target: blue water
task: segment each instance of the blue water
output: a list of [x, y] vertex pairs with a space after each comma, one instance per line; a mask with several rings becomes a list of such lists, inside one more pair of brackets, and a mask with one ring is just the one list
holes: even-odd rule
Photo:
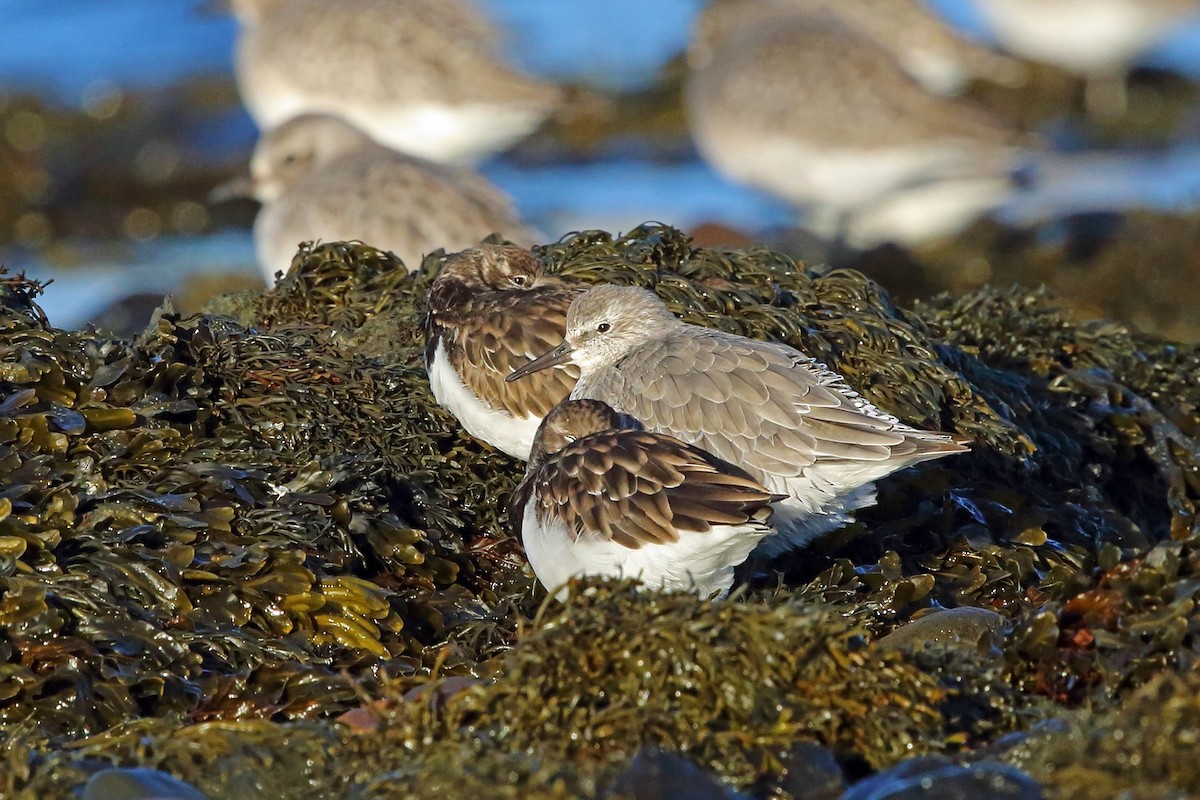
[[[230, 75], [236, 23], [211, 0], [0, 0], [0, 99], [7, 90], [35, 91], [66, 105], [77, 106], [97, 90], [165, 88], [190, 75]], [[784, 224], [793, 218], [788, 208], [754, 191], [727, 182], [699, 161], [668, 164], [642, 163], [631, 157], [611, 156], [597, 163], [518, 168], [500, 158], [484, 166], [484, 173], [512, 195], [525, 218], [554, 238], [571, 229], [599, 227], [622, 231], [652, 218], [685, 227], [707, 220], [748, 228]], [[652, 83], [659, 69], [685, 47], [691, 23], [704, 0], [496, 0], [482, 5], [512, 32], [505, 43], [513, 59], [525, 69], [558, 80], [581, 81], [611, 89], [633, 89]], [[1103, 161], [1100, 169], [1085, 161], [1054, 164], [1052, 171], [1062, 182], [1021, 198], [1004, 212], [1009, 220], [1031, 221], [1059, 211], [1115, 206], [1191, 207], [1200, 203], [1200, 151], [1184, 148], [1164, 156], [1123, 155]], [[164, 278], [147, 279], [152, 290], [169, 291], [172, 278], [211, 266], [252, 268], [248, 233], [207, 240], [172, 240], [128, 250], [128, 261], [98, 263], [90, 299], [86, 282], [62, 273], [47, 299], [53, 320], [68, 326], [86, 319], [100, 297], [120, 292], [122, 269], [131, 281], [155, 263], [172, 265]], [[214, 162], [249, 149], [253, 134], [252, 122], [240, 111], [207, 122], [188, 152]], [[1145, 59], [1200, 78], [1200, 24], [1180, 30]], [[966, 0], [930, 0], [942, 14], [973, 36], [988, 37], [979, 17]], [[29, 255], [0, 252], [0, 264], [30, 266]], [[33, 264], [43, 277], [62, 271]]]
[[68, 103], [79, 103], [85, 88], [99, 81], [131, 88], [161, 87], [198, 73], [222, 73], [230, 71], [235, 22], [228, 15], [202, 11], [199, 3], [182, 0], [0, 0], [0, 27], [4, 41], [0, 51], [0, 85], [45, 91]]
[[[230, 16], [218, 9], [215, 0], [0, 0], [0, 25], [5, 43], [0, 49], [0, 85], [47, 90], [66, 103], [78, 103], [85, 89], [98, 80], [132, 88], [160, 87], [197, 73], [229, 73], [236, 25]], [[530, 71], [559, 79], [583, 80], [612, 88], [630, 88], [652, 82], [655, 70], [686, 45], [689, 27], [703, 0], [500, 0], [483, 6], [511, 31], [507, 47], [513, 60]]]
[[[196, 73], [228, 73], [236, 24], [211, 0], [0, 0], [0, 27], [5, 39], [0, 51], [0, 86], [43, 89], [69, 103], [78, 102], [85, 88], [99, 80], [136, 88], [164, 86]], [[495, 0], [481, 4], [512, 32], [508, 44], [511, 57], [527, 69], [557, 79], [583, 80], [608, 87], [632, 88], [650, 82], [659, 66], [684, 48], [693, 18], [704, 0]], [[1200, 77], [1200, 25], [1184, 26], [1145, 57], [1146, 62]], [[971, 3], [963, 0], [929, 0], [938, 11], [970, 34], [986, 38], [987, 31]]]

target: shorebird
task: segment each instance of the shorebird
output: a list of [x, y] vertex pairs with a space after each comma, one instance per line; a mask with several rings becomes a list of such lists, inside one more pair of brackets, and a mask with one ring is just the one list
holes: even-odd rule
[[512, 69], [495, 49], [502, 35], [470, 0], [258, 0], [230, 0], [241, 27], [234, 68], [244, 102], [260, 128], [267, 131], [305, 112], [342, 116], [388, 147], [439, 162], [471, 162], [510, 146], [534, 130], [558, 106], [559, 90]]
[[676, 318], [654, 293], [641, 288], [604, 285], [589, 289], [574, 300], [567, 313], [565, 341], [507, 377], [510, 382], [552, 367], [574, 364], [581, 372], [570, 398], [596, 398], [641, 422], [647, 429], [676, 437], [741, 467], [770, 491], [788, 496], [776, 504], [773, 526], [781, 535], [765, 539], [760, 552], [769, 556], [796, 547], [849, 521], [852, 511], [875, 503], [874, 481], [907, 466], [968, 450], [954, 435], [911, 428], [867, 401], [851, 389], [842, 377], [791, 347], [688, 324]]
[[[702, 42], [711, 39], [714, 33], [760, 20], [779, 19], [793, 13], [831, 13], [869, 35], [894, 54], [905, 70], [928, 91], [945, 95], [959, 94], [971, 79], [981, 79], [1007, 85], [1020, 84], [1028, 75], [1025, 65], [978, 41], [966, 37], [938, 15], [922, 0], [727, 0], [717, 0], [704, 11], [699, 24], [704, 30], [696, 37]], [[702, 43], [689, 55], [694, 66], [705, 57]]]
[[727, 593], [736, 569], [770, 530], [771, 504], [785, 497], [771, 492], [740, 468], [671, 436], [644, 431], [634, 420], [620, 415], [603, 401], [567, 400], [553, 408], [538, 428], [526, 473], [514, 492], [510, 507], [510, 521], [538, 578], [545, 588], [563, 600], [567, 579], [582, 575], [637, 578], [653, 589], [693, 591], [705, 597]]
[[425, 364], [434, 398], [457, 418], [468, 432], [513, 457], [527, 461], [539, 422], [556, 404], [567, 397], [579, 374], [573, 365], [541, 371], [534, 381], [517, 385], [504, 381], [508, 373], [562, 342], [567, 308], [582, 289], [546, 274], [533, 254], [521, 247], [488, 245], [451, 255], [443, 265], [429, 292], [425, 337]]
[[215, 200], [241, 193], [251, 195], [263, 203], [254, 224], [255, 249], [267, 283], [272, 285], [276, 271], [287, 271], [301, 241], [319, 239], [329, 241], [359, 240], [397, 254], [411, 270], [420, 266], [423, 255], [438, 248], [456, 250], [468, 247], [496, 231], [522, 246], [532, 244], [536, 236], [521, 224], [509, 198], [476, 172], [421, 160], [383, 147], [342, 119], [327, 115], [300, 115], [262, 137], [251, 160], [251, 177], [226, 184], [213, 191]]
[[961, 99], [932, 95], [908, 74], [894, 54], [863, 31], [836, 14], [796, 12], [711, 30], [701, 21], [684, 97], [691, 131], [700, 153], [719, 171], [733, 179], [760, 188], [806, 210], [805, 227], [864, 247], [890, 240], [905, 244], [954, 233], [979, 215], [1001, 204], [1014, 192], [1024, 156], [1019, 135], [977, 107]]
[[1099, 115], [1114, 116], [1124, 111], [1124, 75], [1138, 55], [1161, 39], [1186, 18], [1200, 16], [1200, 3], [1195, 0], [978, 0], [979, 10], [1002, 46], [1019, 56], [1058, 66], [1074, 74], [1088, 79], [1087, 98], [1089, 108]]

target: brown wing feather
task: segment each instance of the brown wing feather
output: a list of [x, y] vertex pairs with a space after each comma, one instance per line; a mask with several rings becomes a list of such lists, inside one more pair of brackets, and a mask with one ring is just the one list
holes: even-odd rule
[[528, 290], [468, 292], [451, 284], [430, 293], [430, 312], [426, 323], [427, 362], [439, 341], [443, 344], [452, 364], [468, 388], [487, 404], [518, 417], [530, 415], [543, 416], [560, 401], [566, 398], [578, 379], [578, 368], [573, 365], [543, 370], [511, 383], [503, 381], [511, 372], [560, 344], [564, 337], [566, 311], [581, 287], [549, 286]]
[[591, 434], [567, 446], [540, 467], [527, 474], [515, 492], [511, 516], [519, 534], [521, 510], [531, 500], [537, 504], [537, 515], [558, 517], [576, 536], [601, 535], [630, 548], [677, 541], [681, 535], [704, 533], [714, 525], [740, 525], [752, 520], [765, 521], [770, 515], [769, 504], [785, 497], [768, 491], [744, 471], [697, 448], [661, 434], [624, 430]]

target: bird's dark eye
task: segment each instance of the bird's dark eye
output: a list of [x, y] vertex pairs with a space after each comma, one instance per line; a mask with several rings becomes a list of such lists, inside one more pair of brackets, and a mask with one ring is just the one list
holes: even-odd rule
[[288, 153], [284, 159], [284, 163], [289, 165], [294, 163], [298, 160], [298, 156], [293, 153]]
[[606, 333], [611, 330], [611, 324], [607, 322], [600, 322], [596, 327], [597, 332], [602, 333]]
[[520, 287], [524, 287], [527, 283], [527, 276], [523, 275], [513, 275], [510, 280], [516, 286]]

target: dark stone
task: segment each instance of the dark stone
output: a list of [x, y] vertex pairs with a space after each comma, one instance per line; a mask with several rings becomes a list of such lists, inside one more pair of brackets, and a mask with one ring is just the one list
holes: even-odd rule
[[842, 771], [832, 752], [823, 746], [810, 742], [801, 742], [793, 747], [784, 762], [785, 777], [780, 781], [779, 788], [791, 796], [805, 800], [834, 800], [842, 795], [845, 788], [845, 783]]
[[601, 796], [607, 800], [665, 800], [738, 800], [742, 796], [684, 757], [660, 750], [642, 750], [632, 759], [624, 770]]
[[906, 624], [881, 637], [875, 644], [876, 649], [882, 652], [929, 645], [953, 645], [974, 647], [985, 641], [986, 646], [1000, 645], [1007, 622], [1004, 617], [995, 612], [976, 607], [960, 607], [936, 611]]

